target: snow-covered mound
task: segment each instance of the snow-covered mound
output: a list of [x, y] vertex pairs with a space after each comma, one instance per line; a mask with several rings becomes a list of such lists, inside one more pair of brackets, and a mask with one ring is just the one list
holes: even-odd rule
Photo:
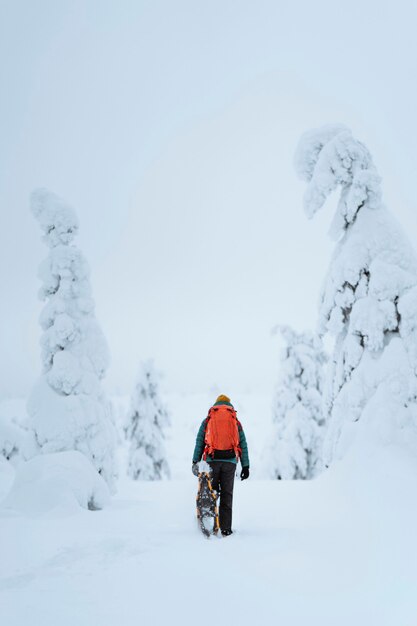
[[1, 505], [5, 508], [27, 514], [47, 512], [59, 506], [71, 509], [81, 507], [92, 510], [102, 509], [109, 502], [110, 496], [107, 484], [84, 455], [77, 451], [67, 451], [58, 453], [40, 455], [20, 465], [17, 470], [14, 482], [6, 498]]

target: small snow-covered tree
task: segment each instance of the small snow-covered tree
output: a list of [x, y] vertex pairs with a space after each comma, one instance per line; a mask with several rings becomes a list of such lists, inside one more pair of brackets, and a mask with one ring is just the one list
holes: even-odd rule
[[325, 450], [326, 461], [342, 456], [359, 432], [367, 432], [366, 436], [388, 442], [404, 443], [417, 452], [417, 260], [413, 249], [397, 223], [382, 202], [380, 179], [367, 148], [353, 137], [345, 126], [333, 125], [306, 133], [300, 140], [295, 159], [298, 174], [308, 182], [304, 205], [307, 215], [312, 218], [333, 191], [340, 187], [341, 192], [331, 231], [338, 241], [323, 288], [319, 316], [319, 330], [322, 335], [328, 332], [334, 337], [334, 348], [326, 397], [326, 411], [330, 418]]
[[164, 441], [164, 428], [169, 425], [170, 421], [168, 412], [160, 398], [159, 383], [159, 377], [151, 361], [141, 364], [138, 380], [133, 393], [125, 431], [127, 439], [130, 443], [128, 466], [128, 473], [133, 479], [154, 480], [169, 478], [170, 474], [166, 456]]
[[114, 428], [112, 423], [110, 405], [103, 392], [101, 382], [108, 366], [109, 356], [107, 344], [95, 317], [88, 265], [80, 250], [72, 242], [78, 231], [78, 219], [73, 209], [65, 204], [60, 198], [44, 189], [33, 191], [31, 198], [31, 208], [44, 233], [44, 239], [49, 247], [49, 254], [40, 267], [40, 277], [43, 284], [40, 291], [40, 298], [46, 302], [40, 318], [43, 335], [41, 340], [43, 372], [32, 392], [28, 402], [28, 408], [40, 453], [48, 453], [69, 450], [78, 450], [88, 458], [112, 488], [114, 477]]
[[317, 475], [321, 468], [323, 438], [325, 429], [325, 422], [322, 409], [322, 400], [324, 369], [327, 358], [320, 338], [311, 332], [297, 333], [287, 325], [278, 328], [286, 344], [281, 356], [281, 379], [277, 389], [273, 415], [275, 430], [272, 446], [272, 469], [274, 477], [280, 479], [309, 479]]

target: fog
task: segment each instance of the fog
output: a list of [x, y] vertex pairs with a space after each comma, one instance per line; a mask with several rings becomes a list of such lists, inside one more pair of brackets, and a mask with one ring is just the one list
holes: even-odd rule
[[383, 179], [384, 199], [415, 242], [417, 238], [416, 204], [413, 183], [416, 170], [416, 5], [412, 2], [281, 2], [90, 2], [38, 2], [0, 2], [0, 121], [1, 290], [0, 325], [0, 396], [26, 395], [40, 371], [39, 341], [40, 335], [37, 267], [48, 252], [28, 205], [31, 189], [45, 185], [75, 207], [81, 222], [78, 243], [90, 263], [97, 314], [113, 355], [106, 383], [111, 392], [129, 393], [140, 360], [152, 356], [165, 375], [165, 388], [182, 392], [215, 388], [227, 393], [271, 390], [278, 373], [279, 341], [270, 334], [276, 323], [289, 323], [299, 330], [315, 327], [318, 295], [334, 246], [327, 234], [333, 210], [328, 206], [310, 223], [302, 212], [303, 183], [296, 179], [292, 163], [296, 143], [302, 131], [329, 122], [345, 122], [370, 149]]

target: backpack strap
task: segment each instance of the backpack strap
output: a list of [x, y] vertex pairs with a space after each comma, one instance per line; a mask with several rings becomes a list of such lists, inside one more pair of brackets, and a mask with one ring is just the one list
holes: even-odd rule
[[[213, 409], [210, 409], [207, 417], [205, 420], [204, 438], [205, 438], [207, 427], [209, 420], [211, 416], [211, 410]], [[207, 456], [209, 453], [209, 447], [206, 443], [204, 448], [203, 455], [203, 460], [206, 461]]]
[[[240, 443], [240, 430], [243, 430], [243, 428], [240, 422], [236, 416], [238, 427], [239, 441]], [[238, 460], [240, 460], [242, 455], [242, 450], [240, 446], [238, 446]]]
[[[238, 445], [233, 447], [236, 457], [237, 461], [239, 461], [241, 457], [242, 452], [241, 447]], [[237, 417], [237, 413], [233, 406], [232, 409], [232, 413], [237, 422], [238, 434], [239, 434], [239, 428], [242, 428], [240, 422]], [[240, 440], [240, 436], [239, 435], [239, 440]]]

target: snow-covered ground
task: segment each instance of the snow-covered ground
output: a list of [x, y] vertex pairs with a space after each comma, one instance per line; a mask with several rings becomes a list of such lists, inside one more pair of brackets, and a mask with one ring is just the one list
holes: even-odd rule
[[[22, 514], [0, 505], [0, 624], [11, 626], [96, 626], [151, 624], [195, 624], [214, 620], [226, 623], [339, 626], [412, 626], [417, 624], [417, 501], [417, 462], [395, 447], [357, 449], [315, 481], [284, 482], [257, 479], [256, 466], [261, 463], [268, 420], [269, 398], [242, 398], [240, 412], [250, 447], [253, 474], [248, 481], [235, 483], [234, 536], [207, 540], [197, 531], [194, 504], [196, 480], [191, 474], [190, 463], [195, 433], [207, 407], [209, 396], [169, 397], [173, 424], [168, 443], [174, 480], [167, 482], [134, 482], [121, 475], [118, 493], [103, 511], [89, 511], [66, 501], [48, 512]], [[3, 494], [9, 490], [13, 468], [3, 462], [0, 471]]]

